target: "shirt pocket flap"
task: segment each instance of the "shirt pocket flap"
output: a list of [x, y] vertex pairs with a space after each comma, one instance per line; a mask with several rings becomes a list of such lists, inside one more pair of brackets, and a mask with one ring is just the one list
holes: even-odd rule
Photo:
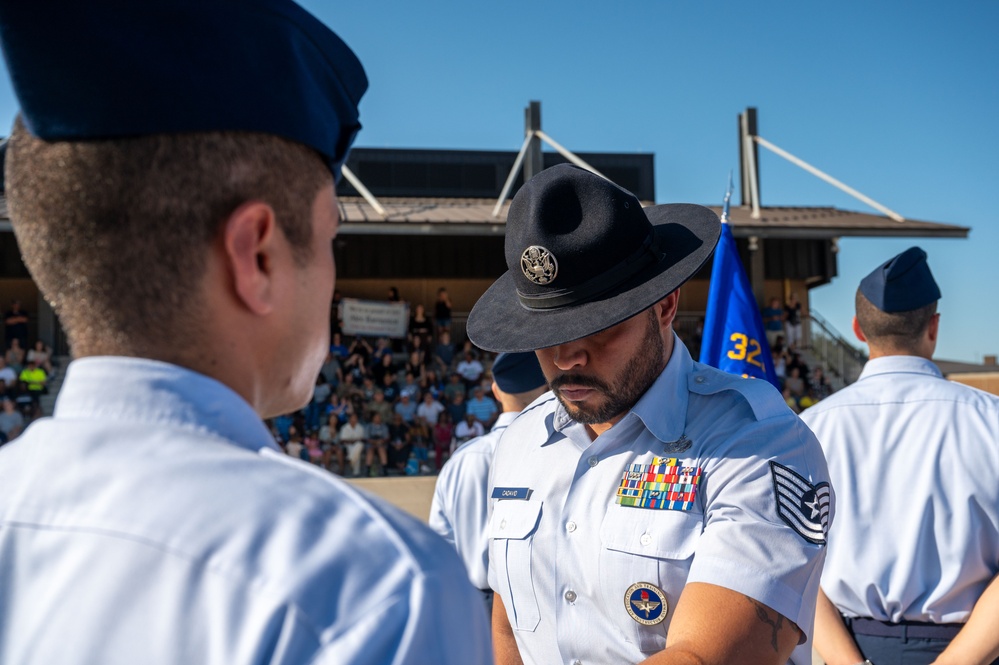
[[600, 536], [603, 546], [608, 549], [643, 556], [682, 560], [692, 556], [703, 527], [701, 515], [681, 511], [649, 510], [613, 505], [602, 523]]
[[495, 502], [489, 528], [489, 537], [495, 539], [524, 539], [531, 535], [535, 530], [539, 522], [542, 508], [542, 502], [536, 501], [503, 500]]

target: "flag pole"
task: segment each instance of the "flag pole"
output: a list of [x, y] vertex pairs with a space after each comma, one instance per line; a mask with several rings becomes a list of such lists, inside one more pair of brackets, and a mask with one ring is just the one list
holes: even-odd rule
[[733, 178], [732, 171], [730, 170], [727, 189], [724, 198], [723, 209], [721, 219], [721, 223], [728, 224], [729, 220], [730, 201], [733, 191]]

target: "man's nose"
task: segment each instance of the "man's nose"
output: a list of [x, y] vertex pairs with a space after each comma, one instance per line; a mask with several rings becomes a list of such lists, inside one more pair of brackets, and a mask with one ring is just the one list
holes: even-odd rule
[[579, 344], [569, 343], [554, 347], [553, 362], [559, 370], [566, 371], [576, 367], [581, 367], [586, 365], [588, 358], [584, 347]]

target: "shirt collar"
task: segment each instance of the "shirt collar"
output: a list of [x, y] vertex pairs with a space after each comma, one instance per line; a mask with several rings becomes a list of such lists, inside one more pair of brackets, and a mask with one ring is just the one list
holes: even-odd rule
[[916, 356], [891, 355], [872, 359], [866, 363], [858, 380], [889, 373], [911, 373], [928, 375], [939, 378], [943, 376], [938, 367], [930, 360]]
[[674, 333], [674, 342], [673, 351], [665, 368], [653, 384], [634, 406], [631, 413], [640, 418], [645, 426], [655, 437], [664, 442], [677, 440], [684, 434], [688, 399], [687, 377], [693, 370], [693, 361], [686, 347]]
[[490, 431], [497, 431], [506, 428], [518, 416], [520, 412], [503, 412], [498, 415], [496, 420]]
[[55, 406], [53, 417], [57, 419], [109, 420], [141, 422], [150, 424], [188, 428], [223, 438], [235, 445], [254, 451], [264, 448], [278, 449], [276, 443], [259, 416], [246, 401], [230, 388], [216, 380], [184, 368], [155, 360], [123, 357], [89, 357], [73, 361], [69, 366]]

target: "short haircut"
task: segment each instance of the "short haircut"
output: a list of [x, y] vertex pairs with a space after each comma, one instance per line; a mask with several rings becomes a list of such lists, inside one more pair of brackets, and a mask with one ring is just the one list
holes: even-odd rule
[[9, 142], [6, 163], [6, 191], [12, 224], [25, 262], [42, 292], [58, 314], [76, 353], [143, 353], [155, 348], [169, 348], [196, 333], [205, 315], [196, 297], [211, 248], [225, 219], [244, 202], [258, 199], [273, 207], [278, 225], [292, 247], [295, 260], [301, 264], [309, 259], [312, 234], [312, 205], [322, 186], [333, 178], [319, 155], [309, 148], [274, 135], [239, 132], [164, 134], [96, 141], [48, 142], [31, 135], [18, 118]]
[[899, 348], [909, 348], [922, 337], [937, 309], [937, 301], [913, 310], [889, 313], [880, 310], [858, 289], [855, 299], [857, 321], [865, 337], [876, 344], [893, 346]]

